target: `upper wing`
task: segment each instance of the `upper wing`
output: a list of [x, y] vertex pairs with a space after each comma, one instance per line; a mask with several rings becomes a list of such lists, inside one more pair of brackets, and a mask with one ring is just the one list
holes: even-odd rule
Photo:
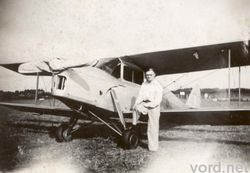
[[65, 116], [69, 117], [74, 114], [74, 110], [73, 112], [70, 108], [60, 108], [38, 105], [29, 104], [11, 103], [0, 102], [0, 106], [3, 106], [11, 108], [22, 111], [29, 112], [33, 112], [41, 114], [48, 114], [61, 116]]
[[[13, 71], [19, 73], [26, 75], [37, 75], [38, 72], [40, 76], [51, 76], [52, 74], [51, 72], [37, 67], [35, 66], [30, 65], [28, 68], [27, 65], [28, 64], [30, 63], [12, 63], [10, 64], [0, 64], [0, 66], [1, 66], [8, 69]], [[26, 66], [26, 70], [22, 69], [20, 69], [24, 67], [22, 66]]]
[[123, 60], [134, 64], [140, 67], [145, 70], [149, 68], [154, 68], [154, 69], [158, 75], [181, 73], [195, 71], [207, 70], [212, 69], [223, 68], [228, 67], [228, 56], [229, 48], [231, 51], [231, 67], [247, 65], [250, 65], [250, 54], [249, 56], [250, 49], [249, 45], [250, 41], [246, 42], [235, 42], [220, 44], [204, 46], [188, 48], [172, 50], [156, 52], [140, 54], [122, 57], [120, 58]]

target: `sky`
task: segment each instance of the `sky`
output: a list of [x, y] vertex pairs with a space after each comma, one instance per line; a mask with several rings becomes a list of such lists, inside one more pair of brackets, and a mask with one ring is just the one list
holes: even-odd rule
[[[0, 64], [7, 63], [50, 60], [57, 57], [67, 59], [96, 59], [100, 58], [121, 56], [156, 51], [212, 44], [243, 40], [248, 40], [250, 37], [250, 2], [246, 0], [191, 0], [187, 1], [183, 0], [132, 0], [83, 0], [41, 0], [0, 0]], [[0, 67], [0, 90], [19, 90], [27, 88], [35, 88], [35, 78], [19, 75], [4, 69]], [[174, 83], [170, 86], [180, 87], [201, 76], [205, 75], [207, 78], [200, 82], [201, 87], [223, 87], [227, 85], [227, 71], [220, 70], [207, 76], [207, 72], [190, 74], [183, 75], [181, 84]], [[249, 68], [242, 67], [242, 87], [250, 87], [250, 80], [248, 76]], [[163, 79], [167, 85], [180, 76], [176, 75], [170, 77], [168, 76]], [[232, 71], [233, 75], [232, 86], [237, 87], [237, 69]], [[42, 86], [44, 82], [48, 88], [50, 80], [44, 79]]]

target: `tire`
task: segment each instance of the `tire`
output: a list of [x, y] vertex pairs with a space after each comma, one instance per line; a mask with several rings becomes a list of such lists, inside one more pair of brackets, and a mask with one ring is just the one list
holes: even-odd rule
[[122, 140], [123, 148], [126, 149], [136, 149], [138, 147], [139, 143], [139, 138], [138, 133], [134, 130], [125, 130], [122, 135]]
[[56, 130], [56, 138], [57, 142], [67, 142], [72, 141], [73, 137], [72, 138], [72, 134], [68, 134], [68, 126], [67, 124], [63, 124], [59, 126]]

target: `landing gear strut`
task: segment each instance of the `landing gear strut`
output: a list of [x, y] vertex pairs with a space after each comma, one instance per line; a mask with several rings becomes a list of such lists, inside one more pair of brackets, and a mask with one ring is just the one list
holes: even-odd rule
[[98, 119], [98, 120], [106, 125], [117, 134], [120, 136], [121, 146], [125, 149], [136, 149], [138, 147], [139, 143], [139, 135], [137, 129], [131, 128], [133, 129], [125, 129], [125, 128], [122, 130], [118, 128], [115, 126], [113, 127], [107, 122], [95, 114], [93, 112], [89, 111], [89, 114]]
[[56, 140], [59, 142], [67, 142], [72, 141], [73, 138], [72, 135], [75, 130], [73, 128], [77, 122], [78, 118], [76, 117], [72, 117], [69, 122], [68, 124], [64, 123], [59, 126], [56, 130], [55, 136], [56, 134]]
[[137, 147], [139, 143], [139, 138], [138, 133], [136, 129], [127, 129], [126, 125], [126, 121], [125, 121], [123, 113], [118, 99], [116, 92], [114, 88], [111, 88], [110, 91], [111, 96], [113, 100], [115, 108], [116, 108], [118, 115], [120, 119], [120, 121], [123, 127], [123, 132], [119, 135], [121, 136], [121, 140], [123, 148], [128, 149], [133, 149], [137, 148]]

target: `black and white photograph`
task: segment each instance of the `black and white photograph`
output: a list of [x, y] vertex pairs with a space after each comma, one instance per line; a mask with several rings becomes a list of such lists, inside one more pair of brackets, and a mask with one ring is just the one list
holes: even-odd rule
[[0, 0], [0, 173], [93, 173], [98, 172], [167, 173], [250, 173], [250, 0], [244, 0], [133, 0], [71, 0]]

